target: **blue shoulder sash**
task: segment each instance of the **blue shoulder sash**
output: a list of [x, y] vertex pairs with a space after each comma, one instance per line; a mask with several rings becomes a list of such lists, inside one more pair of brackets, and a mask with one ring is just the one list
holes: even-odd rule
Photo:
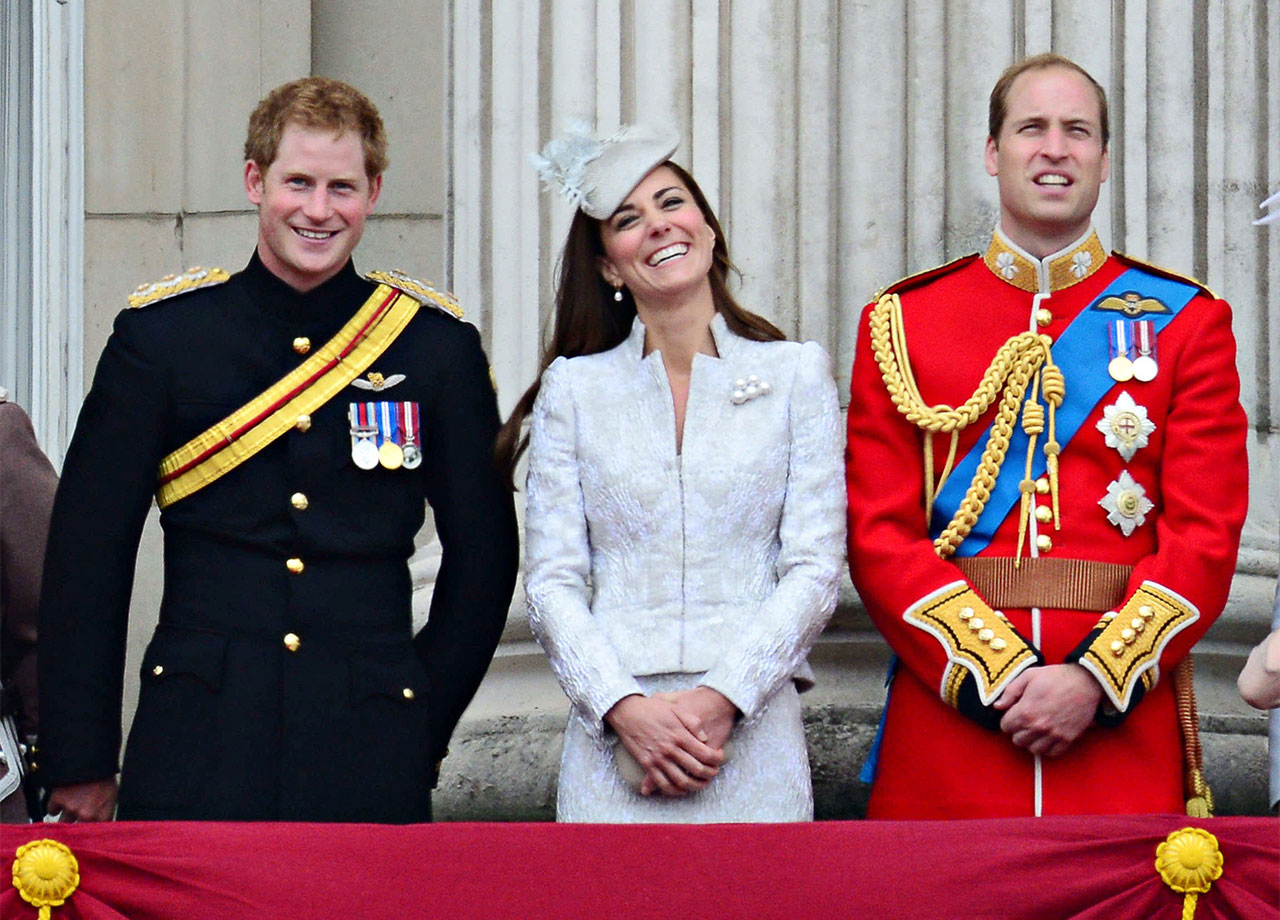
[[[1132, 267], [1118, 277], [1068, 325], [1051, 349], [1055, 363], [1062, 369], [1066, 383], [1065, 399], [1056, 413], [1056, 435], [1064, 449], [1099, 402], [1116, 385], [1106, 371], [1109, 358], [1107, 323], [1132, 316], [1117, 304], [1136, 299], [1125, 294], [1158, 301], [1166, 309], [1140, 313], [1142, 319], [1152, 320], [1157, 335], [1199, 291], [1194, 285], [1155, 275]], [[1020, 497], [1018, 486], [1022, 478], [1028, 438], [1020, 426], [1015, 426], [1004, 464], [978, 522], [957, 550], [957, 556], [973, 556], [985, 549]], [[991, 430], [990, 425], [974, 446], [956, 465], [933, 506], [931, 535], [936, 538], [952, 519], [972, 482]], [[1033, 479], [1045, 472], [1045, 455], [1037, 450], [1033, 465]]]

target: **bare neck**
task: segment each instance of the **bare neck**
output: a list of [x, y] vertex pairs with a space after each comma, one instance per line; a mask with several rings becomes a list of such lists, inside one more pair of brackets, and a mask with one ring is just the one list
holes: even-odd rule
[[637, 312], [646, 329], [645, 354], [660, 350], [668, 374], [690, 375], [695, 354], [701, 353], [713, 356], [717, 354], [710, 326], [716, 310], [708, 288], [704, 296], [699, 296], [678, 304], [648, 304], [637, 301]]

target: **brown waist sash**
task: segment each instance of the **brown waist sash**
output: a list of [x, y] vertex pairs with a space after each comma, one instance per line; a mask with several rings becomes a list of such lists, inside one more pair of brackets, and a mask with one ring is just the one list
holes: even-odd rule
[[1132, 566], [1079, 559], [1041, 557], [1021, 559], [1019, 566], [1013, 557], [960, 557], [951, 560], [983, 599], [993, 608], [1003, 610], [1035, 607], [1103, 612], [1116, 609], [1125, 599]]

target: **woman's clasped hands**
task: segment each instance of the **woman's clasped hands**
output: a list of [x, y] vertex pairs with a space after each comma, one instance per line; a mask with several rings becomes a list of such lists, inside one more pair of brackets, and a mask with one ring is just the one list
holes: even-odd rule
[[637, 694], [624, 697], [605, 714], [605, 720], [617, 733], [621, 742], [645, 773], [638, 790], [641, 795], [685, 796], [705, 788], [718, 773], [725, 760], [725, 747], [739, 713], [734, 704], [716, 690], [700, 686], [690, 690], [645, 696]]

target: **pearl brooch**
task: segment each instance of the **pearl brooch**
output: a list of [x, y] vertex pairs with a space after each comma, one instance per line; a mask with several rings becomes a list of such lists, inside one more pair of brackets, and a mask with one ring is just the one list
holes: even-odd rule
[[755, 398], [768, 395], [771, 391], [771, 385], [766, 381], [761, 380], [757, 375], [750, 375], [744, 378], [740, 377], [734, 380], [731, 396], [732, 402], [736, 405], [741, 405]]

